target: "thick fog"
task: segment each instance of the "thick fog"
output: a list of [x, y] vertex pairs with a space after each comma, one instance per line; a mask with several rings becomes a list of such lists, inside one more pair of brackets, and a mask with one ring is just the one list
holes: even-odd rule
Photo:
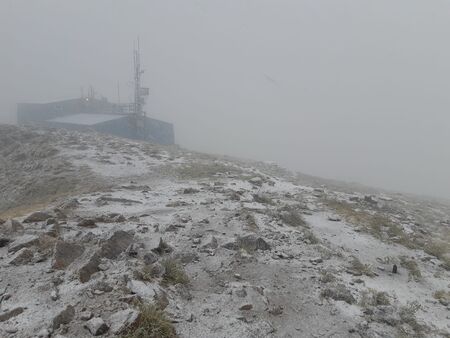
[[142, 61], [146, 70], [144, 82], [152, 91], [146, 108], [148, 115], [175, 123], [177, 143], [191, 149], [278, 162], [292, 169], [319, 176], [354, 181], [395, 190], [450, 197], [450, 46], [448, 42], [450, 31], [450, 1], [396, 0], [329, 0], [229, 0], [225, 1], [203, 0], [154, 1], [88, 0], [67, 1], [55, 0], [0, 0], [0, 112], [2, 121], [13, 122], [16, 102], [39, 102], [78, 97], [92, 85], [99, 94], [117, 102], [119, 82], [121, 102], [130, 100], [131, 92], [133, 40], [140, 36]]

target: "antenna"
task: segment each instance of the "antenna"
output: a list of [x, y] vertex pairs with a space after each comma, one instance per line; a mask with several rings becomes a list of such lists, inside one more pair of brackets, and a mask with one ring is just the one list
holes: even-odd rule
[[117, 82], [117, 95], [118, 103], [120, 106], [120, 84], [121, 83]]
[[141, 68], [140, 55], [140, 41], [138, 37], [137, 42], [137, 48], [135, 43], [134, 56], [134, 114], [141, 116], [146, 116], [146, 114], [143, 110], [143, 106], [145, 103], [145, 99], [149, 94], [149, 88], [143, 87], [141, 85], [141, 77], [144, 72]]

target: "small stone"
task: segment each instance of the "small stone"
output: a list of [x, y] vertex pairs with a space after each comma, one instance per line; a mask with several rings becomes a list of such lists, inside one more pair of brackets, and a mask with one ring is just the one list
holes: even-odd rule
[[104, 322], [102, 318], [98, 317], [94, 318], [93, 318], [88, 321], [87, 322], [85, 326], [89, 331], [92, 335], [97, 336], [107, 332], [109, 328], [107, 324]]
[[78, 223], [77, 226], [82, 227], [88, 228], [92, 228], [96, 227], [96, 224], [94, 219], [84, 219]]
[[251, 304], [246, 304], [242, 305], [239, 309], [239, 310], [244, 311], [248, 311], [252, 309], [253, 307], [253, 305]]
[[3, 322], [15, 317], [24, 312], [24, 308], [22, 307], [18, 307], [0, 314], [0, 322]]
[[54, 301], [58, 300], [59, 296], [57, 291], [55, 290], [53, 290], [50, 295], [52, 300]]
[[320, 257], [317, 257], [310, 259], [310, 262], [314, 264], [318, 264], [323, 263], [323, 259]]
[[90, 311], [84, 311], [80, 313], [80, 319], [84, 321], [87, 321], [91, 319], [92, 317], [93, 319], [93, 313]]

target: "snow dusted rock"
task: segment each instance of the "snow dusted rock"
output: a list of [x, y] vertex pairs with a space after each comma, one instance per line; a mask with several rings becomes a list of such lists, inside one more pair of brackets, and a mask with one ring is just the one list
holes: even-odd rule
[[92, 255], [90, 259], [83, 265], [79, 271], [79, 278], [82, 283], [85, 283], [89, 281], [92, 274], [99, 271], [99, 266], [101, 262], [99, 255], [96, 253]]
[[8, 252], [13, 253], [18, 251], [23, 248], [30, 247], [39, 243], [39, 237], [34, 235], [23, 235], [17, 239], [9, 245]]
[[34, 255], [33, 251], [27, 248], [22, 248], [14, 254], [13, 258], [10, 260], [9, 264], [17, 266], [27, 264], [31, 262], [34, 256]]
[[24, 308], [22, 307], [18, 307], [0, 314], [0, 322], [3, 322], [8, 320], [19, 315], [24, 312]]
[[77, 225], [77, 226], [85, 228], [95, 228], [96, 226], [95, 220], [93, 219], [82, 219]]
[[212, 250], [217, 249], [218, 245], [218, 242], [216, 237], [212, 236], [209, 242], [206, 244], [202, 246], [201, 251], [210, 250]]
[[3, 234], [9, 234], [7, 235], [23, 232], [24, 228], [22, 224], [18, 221], [13, 219], [10, 219], [3, 223], [0, 229]]
[[126, 250], [133, 241], [133, 235], [125, 231], [119, 230], [114, 233], [102, 246], [99, 253], [100, 257], [105, 258], [113, 259]]
[[59, 240], [56, 244], [52, 261], [52, 268], [59, 270], [65, 269], [67, 267], [79, 257], [83, 254], [84, 250], [84, 246]]
[[339, 216], [335, 215], [329, 215], [328, 218], [329, 221], [338, 222], [342, 221], [341, 220], [341, 218]]
[[137, 320], [139, 316], [139, 312], [132, 309], [127, 309], [115, 313], [109, 317], [108, 321], [110, 324], [110, 332], [117, 335], [123, 333], [126, 329], [134, 324]]
[[80, 315], [80, 319], [84, 321], [87, 321], [91, 319], [92, 317], [93, 319], [93, 313], [90, 311], [83, 311]]
[[248, 251], [265, 250], [270, 250], [271, 248], [269, 244], [262, 238], [252, 234], [246, 236], [238, 238], [236, 242], [239, 248], [242, 248]]
[[61, 203], [58, 207], [59, 209], [66, 210], [66, 211], [69, 210], [77, 208], [80, 204], [80, 202], [75, 198], [71, 198]]
[[75, 315], [75, 310], [73, 306], [72, 305], [68, 305], [65, 309], [60, 312], [53, 320], [53, 328], [54, 330], [58, 329], [61, 325], [69, 324], [73, 319]]
[[41, 222], [45, 221], [50, 218], [52, 218], [52, 214], [51, 216], [49, 213], [41, 211], [38, 211], [33, 213], [26, 218], [25, 217], [24, 223], [28, 223]]
[[250, 179], [249, 180], [250, 183], [254, 185], [261, 186], [263, 183], [263, 181], [261, 177], [257, 176], [255, 177], [254, 177]]
[[144, 300], [148, 301], [153, 302], [155, 298], [158, 294], [160, 290], [158, 285], [155, 283], [146, 283], [142, 281], [136, 280], [130, 280], [127, 284], [128, 289], [129, 289], [132, 294], [135, 294]]
[[92, 255], [90, 259], [85, 263], [79, 271], [79, 278], [82, 283], [88, 282], [93, 273], [100, 271], [99, 267], [102, 258], [114, 259], [127, 249], [133, 240], [133, 235], [127, 232], [119, 230], [106, 240], [98, 251]]
[[99, 317], [95, 317], [86, 322], [85, 326], [89, 331], [92, 335], [96, 336], [101, 335], [107, 332], [109, 328], [107, 324], [103, 321], [103, 319]]

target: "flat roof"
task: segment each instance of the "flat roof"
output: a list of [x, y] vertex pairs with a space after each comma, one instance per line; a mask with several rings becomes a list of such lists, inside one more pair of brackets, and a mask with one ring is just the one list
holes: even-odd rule
[[77, 114], [60, 117], [48, 120], [48, 122], [65, 123], [71, 124], [86, 125], [94, 125], [100, 123], [109, 121], [122, 118], [127, 115], [107, 114], [90, 114], [84, 113], [86, 114]]

